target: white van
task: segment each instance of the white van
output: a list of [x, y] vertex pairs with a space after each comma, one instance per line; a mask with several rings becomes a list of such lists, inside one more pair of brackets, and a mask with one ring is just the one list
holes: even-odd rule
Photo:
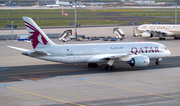
[[31, 40], [29, 38], [29, 34], [24, 34], [22, 35], [17, 35], [17, 39], [18, 41]]

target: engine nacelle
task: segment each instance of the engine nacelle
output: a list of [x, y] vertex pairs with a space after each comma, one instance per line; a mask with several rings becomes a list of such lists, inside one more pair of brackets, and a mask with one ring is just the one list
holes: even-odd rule
[[149, 37], [153, 37], [153, 34], [151, 34], [147, 32], [143, 32], [140, 36], [145, 38]]
[[145, 67], [149, 65], [150, 61], [148, 57], [146, 56], [136, 56], [131, 59], [131, 60], [127, 62], [131, 67]]

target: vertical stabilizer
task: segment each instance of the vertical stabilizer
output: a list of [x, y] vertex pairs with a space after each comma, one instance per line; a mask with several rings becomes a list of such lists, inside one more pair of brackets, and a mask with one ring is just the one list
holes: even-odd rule
[[31, 42], [34, 49], [36, 49], [38, 47], [48, 46], [52, 46], [55, 45], [48, 37], [40, 28], [30, 17], [23, 17], [24, 22], [26, 26], [28, 32], [30, 36]]

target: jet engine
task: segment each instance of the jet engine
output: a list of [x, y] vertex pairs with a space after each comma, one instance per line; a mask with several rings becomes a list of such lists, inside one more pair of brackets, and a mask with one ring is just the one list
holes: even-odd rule
[[147, 32], [143, 32], [140, 36], [145, 38], [149, 37], [153, 37], [153, 34], [151, 34]]
[[145, 67], [149, 65], [150, 61], [148, 57], [146, 56], [136, 56], [132, 58], [131, 59], [131, 60], [127, 62], [131, 67]]

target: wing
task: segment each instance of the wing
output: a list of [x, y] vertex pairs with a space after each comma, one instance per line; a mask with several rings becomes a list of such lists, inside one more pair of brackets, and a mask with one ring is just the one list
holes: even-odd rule
[[87, 62], [98, 62], [102, 60], [108, 60], [106, 61], [110, 60], [121, 61], [128, 61], [134, 56], [136, 56], [134, 54], [130, 53], [124, 53], [120, 54], [104, 54], [96, 55], [90, 58]]
[[151, 34], [156, 34], [154, 33], [159, 34], [171, 35], [175, 33], [173, 33], [168, 31], [163, 31], [151, 30], [147, 30], [145, 31]]

